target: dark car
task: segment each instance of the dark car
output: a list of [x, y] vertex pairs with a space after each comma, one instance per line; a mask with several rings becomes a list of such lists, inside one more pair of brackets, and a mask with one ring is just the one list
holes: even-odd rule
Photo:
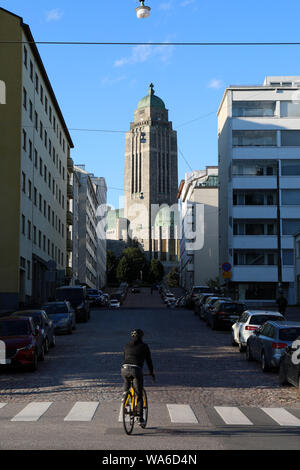
[[43, 360], [44, 356], [43, 339], [40, 330], [35, 325], [31, 317], [16, 317], [10, 316], [0, 318], [0, 341], [5, 344], [5, 351], [4, 358], [1, 358], [0, 364], [6, 366], [24, 366], [30, 370], [33, 371], [37, 370], [38, 364], [38, 360]]
[[203, 293], [196, 296], [195, 295], [194, 304], [194, 313], [200, 317], [201, 319], [202, 307], [203, 305], [207, 299], [213, 295], [210, 291]]
[[300, 322], [292, 322], [282, 321], [278, 322], [274, 321], [267, 321], [249, 337], [247, 341], [246, 352], [247, 360], [250, 361], [255, 360], [261, 362], [261, 367], [264, 372], [273, 369], [278, 369], [283, 351], [289, 346], [300, 336]]
[[220, 300], [214, 303], [213, 308], [207, 311], [207, 324], [214, 330], [220, 327], [232, 327], [232, 324], [236, 322], [241, 315], [247, 308], [246, 304], [241, 302], [224, 300]]
[[72, 331], [76, 329], [76, 322], [75, 313], [73, 309], [68, 301], [64, 302], [50, 302], [42, 306], [42, 308], [47, 314], [53, 323], [55, 329], [55, 333], [65, 333], [72, 334]]
[[12, 314], [12, 316], [16, 316], [31, 317], [35, 325], [39, 327], [43, 338], [44, 350], [46, 354], [49, 350], [49, 346], [54, 347], [56, 343], [55, 333], [54, 328], [54, 324], [49, 318], [44, 310], [26, 310], [22, 311], [19, 311]]
[[90, 317], [90, 304], [87, 295], [87, 291], [85, 286], [63, 286], [56, 289], [56, 301], [69, 301], [75, 312], [76, 318], [76, 322], [87, 322]]
[[298, 393], [300, 397], [300, 335], [292, 344], [292, 345], [286, 348], [283, 352], [280, 359], [279, 370], [279, 384], [282, 385], [291, 384], [298, 388]]
[[[210, 288], [207, 286], [193, 286], [187, 296], [186, 300], [186, 304], [187, 308], [192, 309], [194, 308], [194, 303], [197, 297], [204, 293], [208, 293], [210, 292]], [[212, 296], [212, 291], [211, 294]]]
[[87, 291], [87, 296], [91, 306], [97, 306], [101, 305], [101, 297], [102, 293], [100, 290], [96, 289], [92, 289], [88, 288]]

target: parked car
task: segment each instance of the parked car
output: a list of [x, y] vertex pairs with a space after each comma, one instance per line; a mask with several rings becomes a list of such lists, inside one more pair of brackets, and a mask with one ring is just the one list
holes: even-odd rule
[[279, 367], [281, 357], [285, 349], [293, 343], [300, 335], [300, 322], [292, 322], [282, 321], [278, 322], [272, 321], [267, 321], [248, 338], [246, 349], [246, 356], [248, 361], [255, 360], [261, 362], [262, 371], [267, 371], [271, 369], [278, 369]]
[[202, 315], [202, 307], [206, 300], [213, 295], [211, 292], [206, 292], [195, 296], [194, 305], [194, 313], [200, 317], [201, 318], [202, 318], [201, 313]]
[[199, 316], [206, 322], [207, 320], [207, 312], [212, 309], [213, 309], [214, 304], [219, 300], [226, 300], [231, 301], [233, 300], [229, 297], [215, 296], [208, 296], [204, 301], [201, 306], [201, 312]]
[[300, 336], [292, 344], [292, 345], [286, 348], [283, 352], [280, 359], [279, 370], [279, 384], [282, 385], [291, 384], [298, 388], [298, 393], [300, 397], [300, 344]]
[[53, 323], [44, 310], [26, 310], [22, 311], [19, 311], [12, 314], [14, 316], [31, 317], [35, 325], [40, 329], [43, 339], [44, 352], [47, 353], [49, 350], [49, 346], [54, 347], [56, 343], [55, 332], [55, 328]]
[[75, 312], [76, 318], [76, 323], [81, 321], [86, 322], [90, 319], [90, 305], [89, 301], [87, 297], [87, 291], [85, 286], [63, 286], [56, 289], [56, 301], [69, 301], [73, 308]]
[[40, 330], [35, 325], [31, 317], [26, 317], [10, 316], [0, 318], [0, 340], [5, 343], [6, 350], [5, 359], [1, 359], [1, 365], [6, 366], [24, 366], [34, 372], [38, 367], [38, 360], [44, 360], [44, 354], [43, 339]]
[[109, 302], [109, 308], [115, 309], [116, 308], [120, 308], [120, 301], [116, 299], [111, 299]]
[[247, 309], [247, 305], [241, 302], [224, 300], [217, 300], [212, 309], [207, 312], [207, 323], [213, 330], [217, 329], [222, 326], [231, 328], [232, 324], [237, 321], [240, 316]]
[[166, 304], [170, 301], [176, 301], [174, 294], [170, 292], [168, 292], [163, 299], [165, 304]]
[[71, 306], [70, 302], [67, 301], [63, 302], [50, 302], [42, 306], [42, 308], [47, 314], [53, 323], [55, 329], [55, 333], [65, 333], [72, 334], [72, 331], [76, 329], [76, 321], [74, 309]]
[[99, 306], [101, 303], [101, 296], [102, 292], [97, 289], [89, 289], [88, 287], [87, 292], [87, 297], [89, 301], [91, 306]]
[[206, 293], [211, 292], [211, 296], [213, 294], [208, 286], [193, 286], [187, 296], [187, 303], [186, 301], [187, 308], [192, 309], [194, 308], [194, 303], [196, 299], [197, 296], [203, 293]]
[[140, 288], [137, 286], [133, 286], [131, 290], [132, 293], [140, 293]]
[[238, 345], [240, 352], [246, 351], [247, 340], [254, 332], [257, 329], [267, 321], [270, 320], [279, 321], [283, 321], [286, 319], [280, 313], [273, 311], [246, 310], [236, 322], [232, 326], [232, 345]]
[[106, 306], [107, 306], [109, 302], [110, 296], [108, 293], [103, 293], [101, 297], [101, 305]]
[[175, 304], [175, 308], [185, 307], [185, 296], [181, 296], [183, 297], [179, 297], [176, 301]]

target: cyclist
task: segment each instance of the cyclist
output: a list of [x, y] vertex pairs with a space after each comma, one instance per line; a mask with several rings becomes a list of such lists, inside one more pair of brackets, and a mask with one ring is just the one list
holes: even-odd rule
[[133, 384], [137, 393], [138, 403], [139, 423], [143, 425], [143, 401], [142, 397], [143, 385], [143, 366], [145, 361], [146, 361], [150, 374], [155, 381], [155, 375], [154, 373], [150, 350], [147, 344], [142, 341], [142, 337], [144, 336], [144, 332], [138, 328], [131, 331], [131, 339], [124, 349], [124, 358], [121, 370], [121, 374], [124, 381], [123, 392], [123, 400], [130, 388], [130, 379], [133, 378]]

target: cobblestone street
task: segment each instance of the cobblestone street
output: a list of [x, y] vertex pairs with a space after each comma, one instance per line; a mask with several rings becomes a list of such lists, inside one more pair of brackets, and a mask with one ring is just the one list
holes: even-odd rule
[[12, 370], [0, 372], [0, 401], [25, 402], [35, 400], [67, 401], [88, 400], [112, 401], [120, 399], [122, 383], [120, 372], [123, 345], [128, 341], [130, 330], [136, 326], [145, 330], [145, 340], [150, 346], [157, 379], [154, 385], [150, 377], [145, 377], [145, 383], [150, 399], [154, 403], [185, 403], [212, 406], [285, 406], [300, 407], [295, 387], [279, 387], [277, 372], [263, 373], [258, 363], [248, 363], [244, 354], [240, 354], [237, 348], [231, 346], [230, 332], [224, 331], [212, 331], [188, 309], [167, 309], [156, 291], [151, 295], [149, 289], [145, 289], [140, 294], [129, 294], [123, 306], [118, 310], [96, 309], [92, 311], [90, 323], [77, 325], [77, 329], [71, 336], [57, 336], [57, 346], [50, 350], [44, 362], [40, 362], [38, 371], [34, 373]]

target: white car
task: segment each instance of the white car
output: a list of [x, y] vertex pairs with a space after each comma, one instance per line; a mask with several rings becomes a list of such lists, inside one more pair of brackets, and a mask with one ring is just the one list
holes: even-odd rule
[[109, 302], [109, 308], [119, 308], [120, 306], [120, 302], [116, 299], [111, 299]]
[[166, 304], [170, 301], [176, 301], [176, 299], [174, 295], [175, 294], [169, 293], [167, 293], [164, 298], [164, 303], [166, 303]]
[[284, 320], [284, 316], [275, 311], [250, 310], [246, 310], [241, 316], [232, 326], [232, 345], [238, 345], [240, 352], [244, 352], [246, 350], [247, 340], [254, 332], [257, 329], [267, 321], [269, 320], [278, 321]]

